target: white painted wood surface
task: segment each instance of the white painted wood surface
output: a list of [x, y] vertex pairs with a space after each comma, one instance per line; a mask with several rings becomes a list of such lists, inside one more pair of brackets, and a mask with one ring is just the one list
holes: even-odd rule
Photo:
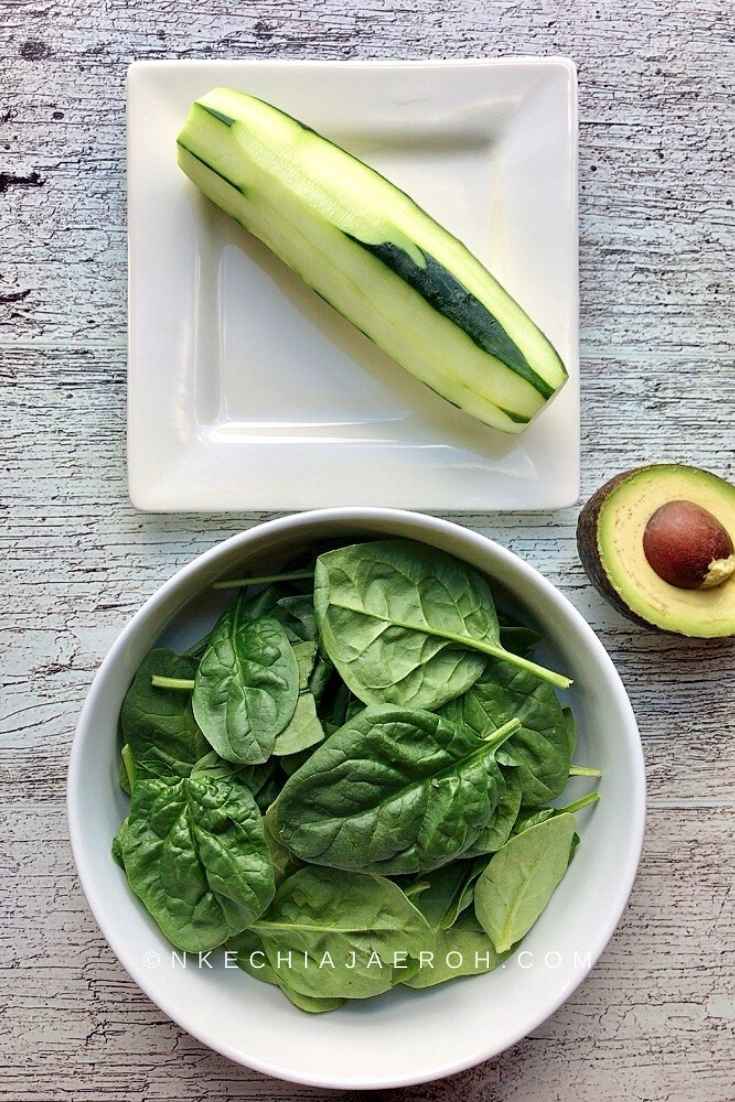
[[[272, 1081], [227, 1062], [179, 1031], [130, 982], [105, 944], [80, 893], [69, 852], [64, 809], [65, 770], [74, 723], [94, 672], [113, 637], [144, 598], [191, 556], [260, 517], [150, 516], [134, 513], [126, 499], [124, 460], [125, 358], [124, 80], [127, 63], [135, 57], [453, 57], [562, 52], [577, 60], [580, 74], [581, 265], [584, 495], [620, 468], [655, 459], [685, 459], [733, 477], [735, 412], [734, 173], [735, 11], [730, 0], [273, 0], [176, 3], [171, 0], [0, 0], [0, 363], [2, 442], [2, 748], [0, 980], [0, 1098], [18, 1102], [332, 1098], [329, 1094]], [[735, 1097], [735, 647], [730, 641], [704, 645], [655, 635], [626, 624], [590, 590], [576, 557], [573, 509], [555, 514], [462, 517], [462, 522], [498, 538], [542, 569], [592, 622], [618, 665], [639, 718], [648, 763], [650, 814], [641, 872], [622, 925], [590, 979], [550, 1021], [499, 1059], [452, 1080], [382, 1096], [508, 1102], [731, 1102]]]

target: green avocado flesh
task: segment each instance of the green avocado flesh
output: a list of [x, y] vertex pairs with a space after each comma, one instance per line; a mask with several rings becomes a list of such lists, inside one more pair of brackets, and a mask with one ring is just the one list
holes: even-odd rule
[[255, 98], [227, 89], [215, 89], [194, 103], [177, 140], [179, 166], [208, 198], [262, 241], [322, 297], [409, 372], [447, 400], [484, 423], [509, 433], [519, 433], [564, 383], [568, 374], [552, 345], [520, 307], [463, 244], [434, 221], [404, 193], [365, 164], [279, 110]]
[[643, 547], [643, 536], [647, 523], [656, 510], [672, 501], [683, 500], [692, 502], [711, 513], [735, 541], [735, 487], [709, 472], [687, 466], [671, 464], [653, 466], [630, 472], [609, 491], [600, 507], [597, 522], [597, 551], [602, 569], [616, 595], [628, 610], [648, 623], [668, 631], [694, 637], [721, 637], [735, 634], [735, 575], [719, 585], [706, 589], [682, 589], [663, 581], [647, 562]]

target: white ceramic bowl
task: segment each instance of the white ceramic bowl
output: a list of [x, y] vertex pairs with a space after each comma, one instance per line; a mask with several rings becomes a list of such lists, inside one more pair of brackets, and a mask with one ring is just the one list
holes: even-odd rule
[[[229, 1058], [283, 1079], [330, 1088], [363, 1089], [398, 1087], [450, 1075], [492, 1057], [534, 1029], [570, 996], [605, 947], [626, 904], [640, 856], [645, 812], [644, 766], [636, 723], [622, 683], [604, 649], [582, 617], [549, 582], [508, 550], [457, 525], [419, 514], [381, 509], [333, 509], [300, 514], [268, 522], [223, 542], [182, 569], [149, 600], [124, 629], [97, 673], [82, 713], [72, 749], [68, 792], [71, 841], [82, 885], [101, 930], [126, 970], [155, 1003], [184, 1029]], [[397, 990], [376, 1000], [356, 1001], [329, 1015], [311, 1017], [296, 1010], [275, 990], [220, 962], [202, 969], [190, 958], [183, 968], [128, 889], [122, 872], [110, 858], [110, 843], [127, 806], [118, 784], [117, 719], [122, 698], [141, 659], [160, 636], [175, 645], [192, 643], [221, 607], [222, 596], [207, 589], [214, 580], [247, 566], [277, 566], [292, 552], [316, 539], [381, 534], [412, 538], [449, 551], [501, 583], [540, 624], [548, 640], [542, 659], [575, 678], [569, 694], [581, 732], [576, 760], [602, 768], [601, 801], [581, 818], [583, 843], [547, 910], [523, 942], [523, 951], [496, 972], [420, 992]]]

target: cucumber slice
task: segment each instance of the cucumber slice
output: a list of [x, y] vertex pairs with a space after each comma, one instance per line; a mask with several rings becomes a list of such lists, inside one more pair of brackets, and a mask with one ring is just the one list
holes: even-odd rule
[[553, 346], [519, 306], [462, 243], [446, 231], [404, 193], [371, 168], [279, 110], [255, 98], [227, 89], [215, 89], [194, 103], [177, 141], [179, 165], [207, 197], [261, 240], [318, 293], [408, 371], [453, 404], [487, 424], [509, 433], [519, 433], [566, 380], [566, 371]]

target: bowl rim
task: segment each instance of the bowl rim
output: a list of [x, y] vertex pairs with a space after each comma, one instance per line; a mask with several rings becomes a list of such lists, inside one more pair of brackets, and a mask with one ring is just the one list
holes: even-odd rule
[[[67, 775], [67, 816], [72, 853], [82, 890], [97, 925], [122, 967], [145, 995], [182, 1029], [206, 1046], [236, 1063], [287, 1082], [327, 1089], [378, 1090], [397, 1089], [449, 1077], [496, 1057], [531, 1033], [559, 1009], [585, 980], [609, 942], [627, 906], [639, 866], [644, 837], [646, 808], [645, 763], [637, 722], [624, 685], [610, 656], [584, 617], [557, 587], [517, 554], [488, 537], [452, 521], [403, 509], [352, 506], [310, 510], [260, 522], [219, 542], [182, 566], [147, 599], [122, 628], [97, 670], [87, 694], [73, 737]], [[358, 525], [375, 520], [408, 524], [429, 541], [432, 533], [458, 538], [482, 553], [489, 551], [539, 589], [576, 624], [596, 662], [602, 666], [609, 686], [627, 720], [620, 735], [626, 739], [634, 767], [631, 810], [626, 822], [631, 855], [619, 880], [619, 905], [602, 919], [596, 944], [570, 984], [521, 1027], [504, 1038], [501, 1047], [489, 1040], [473, 1054], [445, 1062], [439, 1069], [381, 1078], [378, 1074], [362, 1080], [343, 1080], [327, 1074], [297, 1073], [286, 1065], [248, 1055], [247, 1061], [237, 1049], [185, 1021], [188, 1015], [156, 991], [149, 971], [126, 963], [128, 955], [120, 939], [105, 928], [97, 902], [98, 890], [86, 862], [82, 823], [74, 800], [82, 779], [84, 746], [92, 734], [88, 719], [104, 695], [107, 676], [147, 617], [177, 591], [180, 586], [237, 547], [245, 547], [266, 531], [275, 535], [316, 523], [340, 521]]]

